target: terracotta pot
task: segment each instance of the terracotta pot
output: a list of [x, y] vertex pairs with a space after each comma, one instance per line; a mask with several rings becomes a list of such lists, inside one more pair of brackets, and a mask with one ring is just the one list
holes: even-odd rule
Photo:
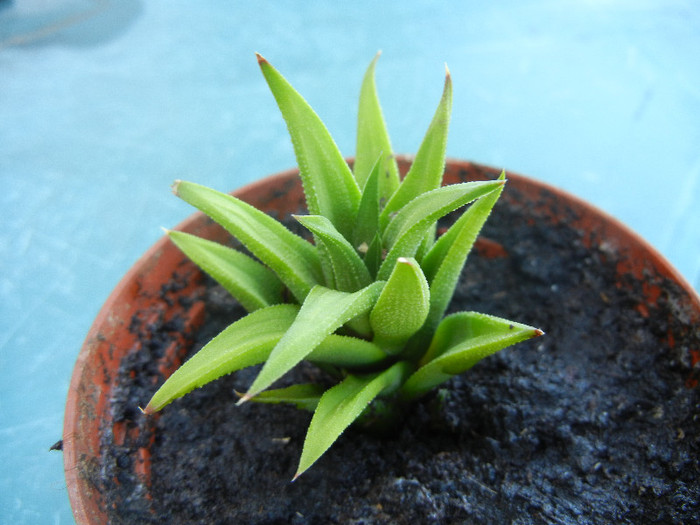
[[[117, 446], [127, 437], [141, 445], [131, 453], [130, 462], [148, 491], [150, 475], [150, 446], [153, 434], [125, 424], [115, 417], [110, 400], [119, 393], [120, 382], [127, 380], [156, 381], [156, 374], [148, 378], [123, 378], [116, 371], [124, 359], [139, 359], [140, 351], [150, 342], [143, 337], [140, 326], [156, 323], [166, 327], [167, 350], [154, 365], [154, 371], [166, 374], [175, 369], [203, 318], [205, 305], [203, 301], [204, 287], [202, 274], [165, 236], [147, 252], [125, 276], [105, 303], [88, 334], [77, 360], [69, 390], [64, 423], [63, 447], [66, 479], [73, 512], [78, 523], [104, 523], [108, 521], [99, 481], [101, 473], [101, 440], [106, 431]], [[700, 300], [695, 292], [671, 266], [649, 245], [617, 221], [578, 199], [543, 184], [508, 172], [508, 187], [518, 191], [505, 191], [502, 198], [517, 206], [515, 199], [524, 199], [537, 204], [536, 211], [552, 223], [568, 220], [583, 233], [584, 242], [591, 246], [601, 245], [618, 256], [619, 287], [626, 286], [630, 277], [644, 281], [644, 300], [633, 306], [645, 317], [665, 293], [659, 283], [670, 279], [685, 290], [675, 307], [685, 318], [682, 330], [693, 330], [700, 322]], [[236, 191], [235, 195], [257, 207], [281, 217], [304, 208], [304, 198], [296, 171], [292, 170], [267, 178]], [[445, 173], [445, 183], [496, 178], [498, 170], [467, 162], [449, 161]], [[179, 225], [178, 229], [224, 243], [229, 235], [201, 213], [196, 213]], [[508, 248], [486, 239], [479, 239], [476, 250], [487, 257], [499, 257], [507, 254]], [[682, 334], [672, 332], [677, 328], [668, 328], [663, 344], [672, 347]], [[700, 348], [690, 348], [690, 357], [693, 365], [700, 361]], [[689, 388], [697, 387], [698, 377], [689, 376], [684, 379]], [[408, 158], [399, 158], [402, 174], [410, 164]]]

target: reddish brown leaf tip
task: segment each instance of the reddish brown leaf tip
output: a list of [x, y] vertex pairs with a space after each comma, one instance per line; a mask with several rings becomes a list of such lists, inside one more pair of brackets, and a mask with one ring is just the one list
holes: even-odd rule
[[268, 62], [263, 56], [258, 53], [256, 53], [256, 57], [259, 65], [267, 64]]
[[541, 336], [545, 334], [545, 332], [539, 329], [535, 329], [532, 338]]

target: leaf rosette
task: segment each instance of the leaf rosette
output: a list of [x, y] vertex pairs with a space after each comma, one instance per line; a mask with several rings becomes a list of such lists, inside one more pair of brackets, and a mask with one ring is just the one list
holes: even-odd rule
[[[445, 316], [467, 256], [504, 188], [505, 173], [496, 180], [442, 185], [452, 98], [452, 81], [448, 70], [437, 109], [407, 175], [400, 178], [376, 90], [374, 75], [378, 55], [370, 64], [360, 90], [356, 157], [351, 170], [327, 129], [305, 100], [277, 70], [258, 54], [259, 66], [286, 122], [297, 159], [309, 214], [293, 217], [309, 231], [310, 241], [293, 233], [280, 222], [235, 197], [190, 182], [178, 181], [172, 186], [175, 194], [219, 223], [246, 248], [250, 255], [176, 230], [167, 232], [175, 245], [238, 300], [249, 313], [225, 329], [171, 375], [153, 396], [144, 411], [152, 414], [188, 392], [222, 376], [250, 366], [262, 364], [259, 374], [238, 402], [288, 403], [313, 412], [295, 479], [327, 451], [344, 430], [374, 406], [409, 403], [493, 353], [521, 341], [543, 334], [542, 330], [482, 313], [462, 312]], [[336, 384], [326, 389], [313, 383], [273, 389], [275, 382], [304, 360], [314, 363], [336, 377]], [[436, 237], [437, 220], [462, 207], [466, 210], [442, 236]]]

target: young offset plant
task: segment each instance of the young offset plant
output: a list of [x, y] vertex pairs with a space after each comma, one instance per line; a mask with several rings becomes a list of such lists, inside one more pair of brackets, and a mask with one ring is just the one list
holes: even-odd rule
[[[378, 54], [366, 72], [360, 92], [356, 158], [352, 172], [323, 123], [298, 92], [259, 54], [258, 63], [288, 126], [298, 163], [309, 214], [295, 217], [313, 236], [313, 243], [294, 234], [276, 220], [236, 198], [190, 182], [175, 181], [174, 193], [212, 218], [239, 240], [256, 257], [179, 231], [168, 232], [172, 242], [233, 295], [250, 314], [230, 325], [183, 365], [159, 388], [144, 411], [151, 414], [193, 389], [239, 369], [265, 363], [240, 402], [289, 403], [313, 412], [295, 478], [311, 466], [332, 444], [346, 428], [374, 406], [384, 408], [414, 400], [489, 355], [515, 343], [543, 334], [542, 330], [477, 312], [460, 312], [444, 316], [469, 251], [503, 189], [506, 178], [441, 186], [452, 97], [452, 83], [447, 71], [442, 99], [407, 175], [400, 179], [376, 92], [374, 72]], [[302, 360], [313, 362], [337, 377], [337, 384], [327, 390], [316, 384], [299, 384], [279, 389], [268, 388]], [[471, 203], [445, 234], [436, 239], [436, 224], [440, 217]]]

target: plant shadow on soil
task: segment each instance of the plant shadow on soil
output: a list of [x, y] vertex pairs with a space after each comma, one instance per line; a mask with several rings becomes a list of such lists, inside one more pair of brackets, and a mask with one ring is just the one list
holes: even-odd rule
[[[541, 327], [548, 335], [499, 352], [411, 406], [392, 436], [377, 436], [350, 428], [315, 465], [295, 482], [291, 483], [311, 415], [289, 407], [249, 404], [236, 408], [236, 392], [247, 390], [257, 370], [244, 370], [211, 383], [166, 407], [152, 423], [134, 408], [147, 402], [154, 391], [154, 362], [176, 325], [147, 327], [150, 346], [122, 364], [121, 376], [146, 378], [121, 384], [111, 401], [114, 419], [142, 429], [139, 439], [116, 447], [108, 431], [103, 437], [103, 462], [100, 482], [114, 523], [363, 523], [688, 523], [700, 521], [699, 389], [685, 386], [692, 371], [688, 350], [700, 347], [700, 334], [679, 322], [674, 299], [681, 292], [670, 282], [654, 307], [641, 312], [642, 284], [616, 275], [617, 255], [604, 247], [585, 248], [580, 233], [564, 221], [552, 226], [510, 192], [509, 202], [500, 202], [481, 234], [505, 249], [487, 256], [478, 250], [470, 256], [450, 309], [480, 311]], [[200, 346], [245, 312], [218, 287], [208, 286], [208, 317], [198, 336]], [[132, 471], [135, 450], [152, 438], [152, 485], [148, 490]], [[283, 379], [287, 383], [309, 381], [319, 373], [310, 365], [299, 367]], [[673, 332], [676, 344], [663, 342]]]

